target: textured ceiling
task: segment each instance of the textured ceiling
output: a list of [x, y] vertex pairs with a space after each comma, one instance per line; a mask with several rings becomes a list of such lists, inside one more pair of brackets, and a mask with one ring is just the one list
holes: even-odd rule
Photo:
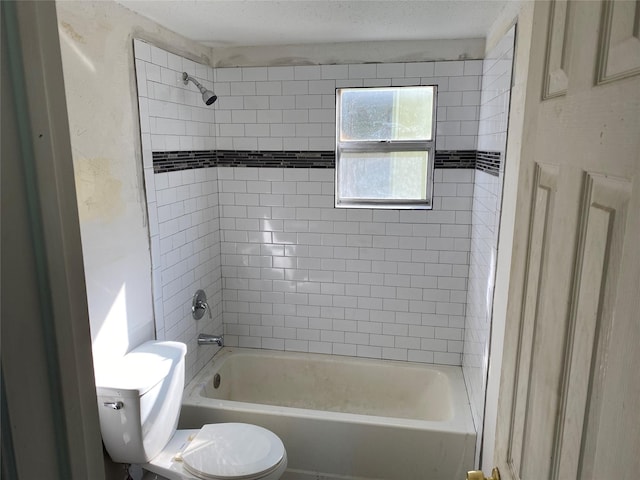
[[508, 0], [389, 0], [381, 1], [359, 0], [284, 0], [118, 0], [119, 3], [171, 30], [191, 39], [212, 47], [237, 46], [316, 44], [320, 43], [475, 38], [484, 37], [498, 13]]

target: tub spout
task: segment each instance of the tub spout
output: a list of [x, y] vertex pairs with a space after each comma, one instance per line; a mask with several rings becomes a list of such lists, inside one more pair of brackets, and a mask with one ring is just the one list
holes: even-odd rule
[[219, 336], [200, 333], [197, 340], [198, 345], [209, 345], [216, 344], [221, 347], [224, 345], [224, 339], [222, 335]]

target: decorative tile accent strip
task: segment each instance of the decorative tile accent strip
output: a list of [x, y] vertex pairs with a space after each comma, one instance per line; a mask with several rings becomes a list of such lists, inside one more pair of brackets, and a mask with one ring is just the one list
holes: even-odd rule
[[154, 174], [185, 170], [217, 166], [216, 155], [216, 151], [166, 151], [162, 152], [152, 152]]
[[254, 167], [308, 168], [335, 168], [335, 153], [332, 151], [239, 151], [219, 150], [216, 151], [218, 166], [241, 167], [239, 166]]
[[499, 172], [501, 167], [501, 152], [496, 152], [478, 151], [476, 157], [476, 169], [490, 174], [494, 176], [499, 176]]
[[211, 151], [175, 151], [153, 152], [153, 159], [154, 173], [162, 173], [174, 171], [217, 166], [226, 167], [268, 167], [291, 168], [335, 168], [335, 155], [333, 151], [246, 151], [224, 150], [213, 150]]
[[476, 150], [441, 150], [435, 152], [435, 159], [434, 168], [443, 168], [452, 169], [450, 168], [474, 169], [476, 162]]
[[[173, 151], [153, 152], [153, 161], [154, 173], [163, 173], [175, 171], [211, 167], [267, 167], [290, 168], [335, 168], [335, 153], [331, 151], [247, 151], [225, 150], [209, 150], [207, 151]], [[500, 152], [477, 152], [473, 150], [448, 150], [446, 151], [436, 151], [434, 168], [459, 169], [478, 169], [497, 176], [500, 166]]]

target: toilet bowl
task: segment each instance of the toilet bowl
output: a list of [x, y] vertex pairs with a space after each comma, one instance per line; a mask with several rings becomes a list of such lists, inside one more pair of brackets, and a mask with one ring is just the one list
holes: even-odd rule
[[178, 430], [164, 449], [148, 463], [141, 465], [142, 469], [157, 475], [158, 480], [240, 480], [276, 480], [280, 478], [287, 466], [286, 452], [280, 439], [270, 431], [254, 425], [228, 423], [205, 425], [201, 430]]
[[109, 366], [108, 372], [96, 372], [96, 383], [101, 431], [105, 447], [114, 462], [139, 465], [152, 475], [143, 477], [171, 480], [278, 480], [287, 467], [286, 450], [281, 440], [273, 433], [261, 427], [242, 423], [209, 424], [194, 430], [177, 430], [177, 426], [184, 386], [184, 360], [187, 346], [178, 342], [151, 341], [143, 344]]

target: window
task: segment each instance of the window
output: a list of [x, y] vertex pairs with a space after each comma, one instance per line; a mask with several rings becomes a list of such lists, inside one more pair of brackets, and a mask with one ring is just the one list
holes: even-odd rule
[[367, 208], [426, 209], [432, 206], [432, 199], [436, 86], [417, 86], [412, 87], [358, 88], [343, 88], [337, 90], [336, 99], [337, 136], [336, 147], [336, 207]]

